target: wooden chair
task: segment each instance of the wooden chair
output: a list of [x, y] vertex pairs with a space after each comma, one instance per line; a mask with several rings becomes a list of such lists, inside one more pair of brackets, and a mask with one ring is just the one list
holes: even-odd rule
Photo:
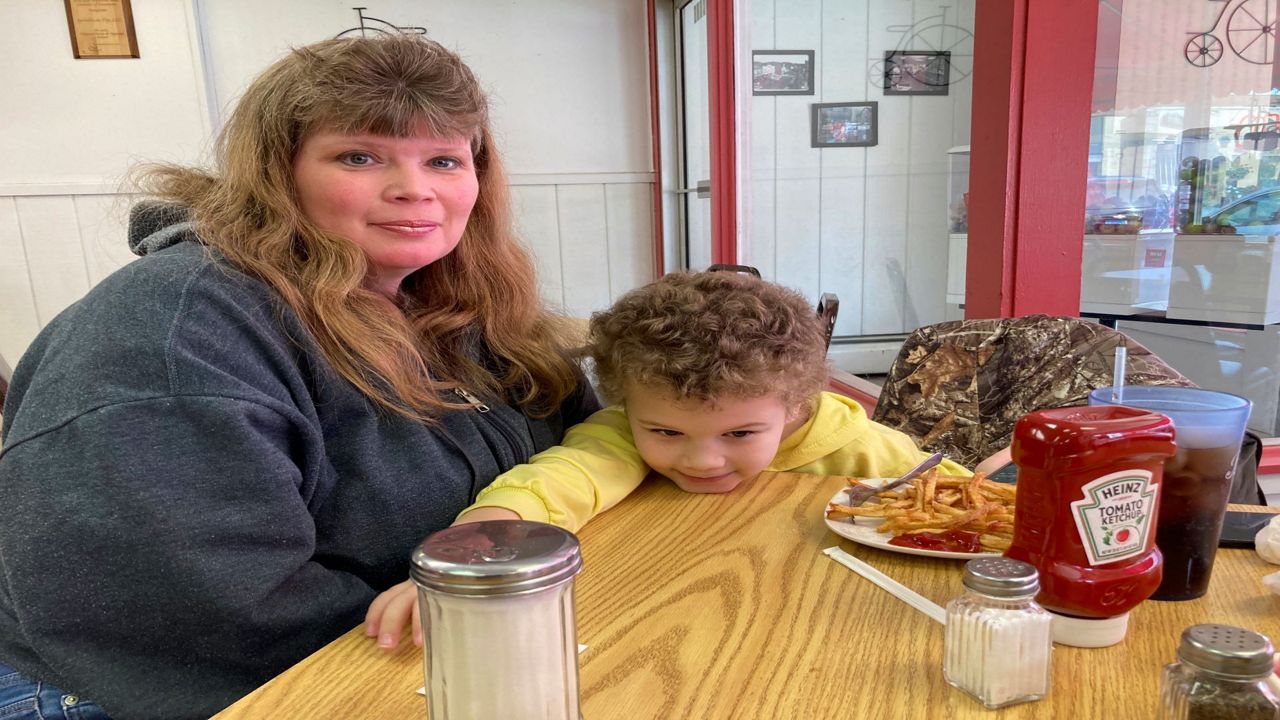
[[0, 418], [2, 418], [5, 400], [7, 393], [10, 379], [12, 374], [12, 370], [0, 355]]
[[9, 382], [12, 376], [12, 368], [6, 362], [3, 356], [0, 356], [0, 408], [3, 408], [3, 401], [7, 391]]
[[835, 326], [839, 308], [839, 300], [836, 294], [832, 293], [822, 293], [817, 304], [817, 314], [824, 321], [826, 347], [829, 349]]

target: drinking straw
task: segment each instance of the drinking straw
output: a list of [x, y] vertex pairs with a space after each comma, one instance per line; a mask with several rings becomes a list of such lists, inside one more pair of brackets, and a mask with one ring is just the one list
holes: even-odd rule
[[823, 553], [865, 578], [929, 617], [942, 624], [946, 625], [946, 615], [944, 609], [865, 562], [849, 554], [839, 547], [826, 548]]
[[1123, 344], [1116, 346], [1115, 353], [1113, 375], [1112, 401], [1116, 403], [1122, 403], [1123, 399], [1123, 389], [1125, 382], [1125, 369], [1127, 357], [1127, 348]]

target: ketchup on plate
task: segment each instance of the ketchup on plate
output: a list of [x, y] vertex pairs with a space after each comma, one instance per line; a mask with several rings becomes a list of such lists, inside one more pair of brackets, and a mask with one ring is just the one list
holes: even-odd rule
[[1120, 641], [1126, 632], [1128, 611], [1153, 593], [1161, 581], [1162, 557], [1154, 542], [1163, 462], [1175, 452], [1173, 422], [1162, 414], [1120, 406], [1057, 408], [1028, 414], [1016, 423], [1011, 455], [1018, 468], [1014, 537], [1006, 556], [1033, 564], [1041, 574], [1037, 602], [1055, 615], [1054, 640], [1080, 646], [1106, 646]]
[[897, 546], [930, 550], [971, 553], [981, 553], [980, 535], [975, 532], [960, 530], [950, 530], [942, 533], [915, 533], [898, 535], [889, 540], [889, 544]]

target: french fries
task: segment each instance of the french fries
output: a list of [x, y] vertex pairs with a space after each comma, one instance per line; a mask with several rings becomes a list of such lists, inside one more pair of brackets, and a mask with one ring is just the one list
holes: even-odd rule
[[[1015, 492], [1014, 486], [991, 482], [981, 472], [970, 478], [940, 475], [936, 467], [899, 490], [878, 493], [861, 506], [855, 507], [833, 503], [827, 509], [827, 518], [869, 517], [885, 519], [877, 528], [878, 532], [897, 535], [920, 533], [942, 533], [952, 530], [963, 530], [977, 533], [983, 551], [1002, 552], [1010, 546], [1013, 532]], [[849, 484], [857, 484], [861, 480], [853, 478]]]

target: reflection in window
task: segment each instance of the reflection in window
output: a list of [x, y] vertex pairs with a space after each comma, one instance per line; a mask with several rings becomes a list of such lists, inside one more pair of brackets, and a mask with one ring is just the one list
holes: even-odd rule
[[[1086, 182], [1081, 279], [1081, 314], [1117, 320], [1119, 327], [1203, 387], [1245, 395], [1255, 402], [1249, 427], [1265, 435], [1280, 435], [1280, 250], [1280, 148], [1280, 74], [1275, 47], [1279, 0], [1100, 0], [1092, 107], [1087, 176], [1069, 181]], [[1265, 491], [1280, 500], [1280, 485]]]

